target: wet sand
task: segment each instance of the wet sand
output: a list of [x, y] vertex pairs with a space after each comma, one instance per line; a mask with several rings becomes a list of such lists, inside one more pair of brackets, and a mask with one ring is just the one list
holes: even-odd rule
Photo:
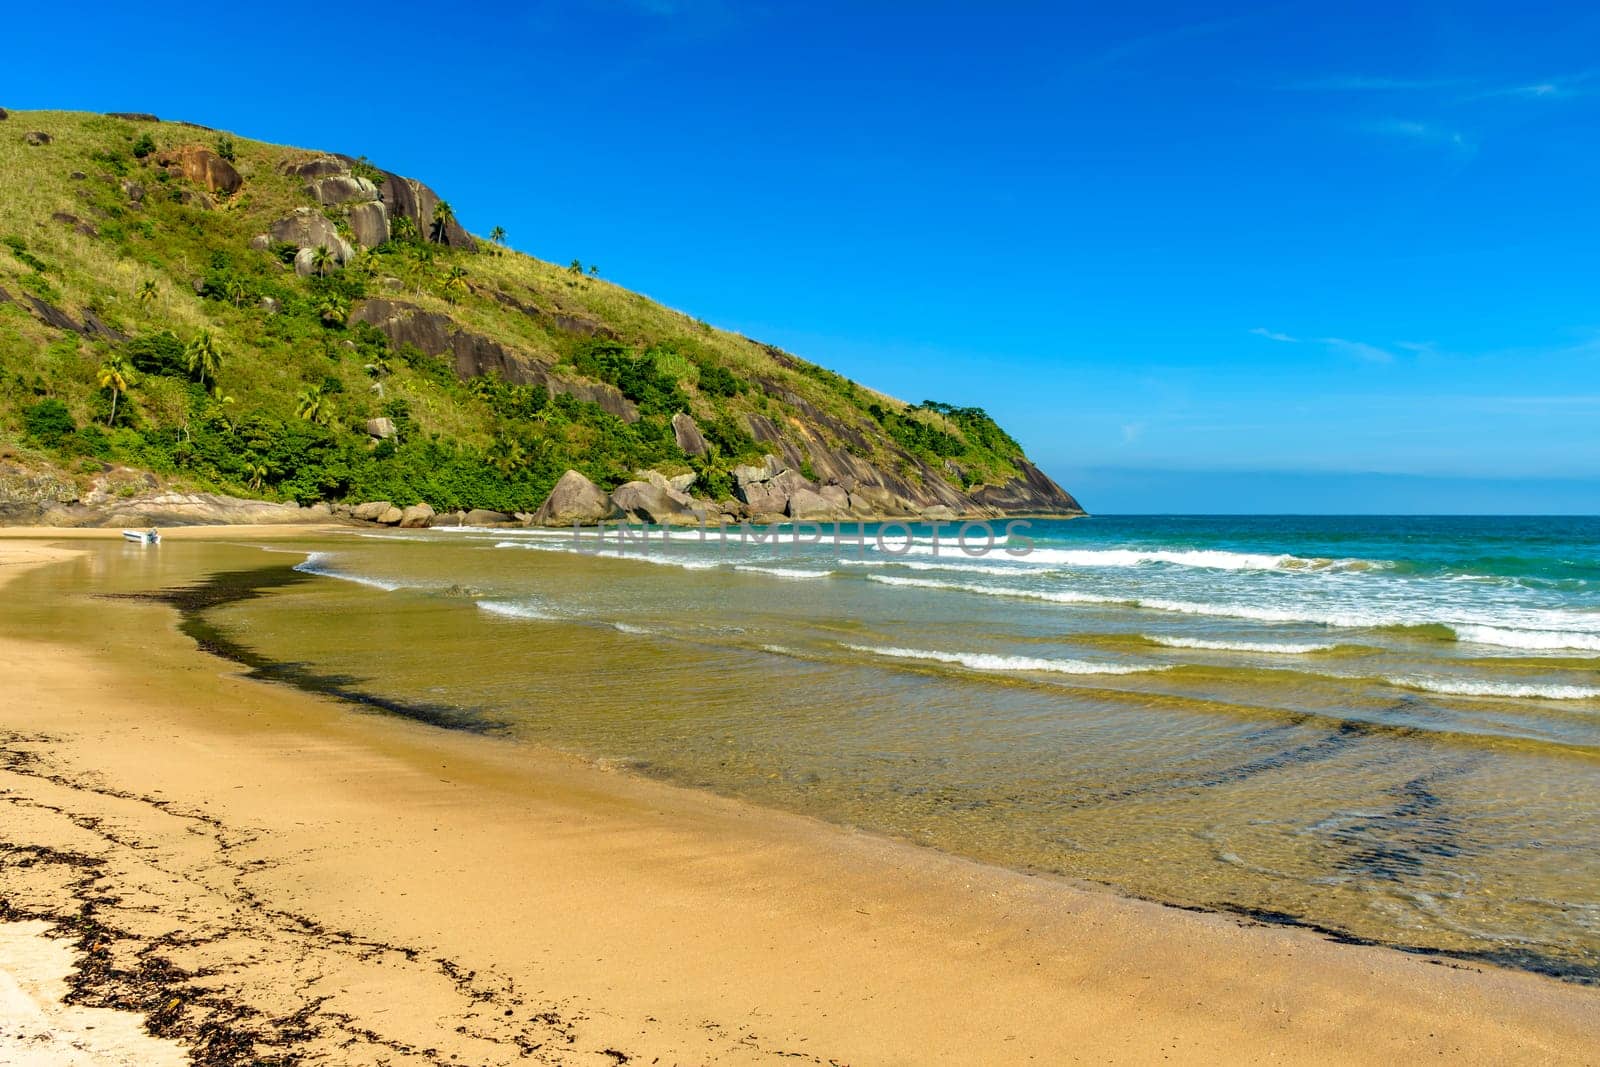
[[[1600, 992], [1521, 973], [1444, 962], [1120, 898], [1051, 878], [1032, 877], [641, 778], [525, 745], [428, 728], [238, 676], [233, 666], [195, 650], [162, 603], [109, 600], [82, 641], [43, 643], [4, 624], [8, 576], [73, 555], [41, 540], [0, 539], [0, 690], [6, 693], [0, 768], [0, 919], [49, 922], [74, 948], [73, 1000], [135, 1011], [205, 1064], [281, 1058], [333, 1063], [757, 1063], [1376, 1062], [1423, 1056], [1487, 1062], [1595, 1062], [1600, 1046], [1591, 1026]], [[173, 531], [180, 536], [262, 539], [263, 529]]]

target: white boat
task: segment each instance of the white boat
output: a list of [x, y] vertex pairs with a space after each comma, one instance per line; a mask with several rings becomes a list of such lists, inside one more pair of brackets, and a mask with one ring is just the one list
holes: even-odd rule
[[122, 535], [128, 541], [135, 543], [147, 545], [156, 545], [160, 543], [160, 533], [153, 528], [147, 531], [123, 530]]

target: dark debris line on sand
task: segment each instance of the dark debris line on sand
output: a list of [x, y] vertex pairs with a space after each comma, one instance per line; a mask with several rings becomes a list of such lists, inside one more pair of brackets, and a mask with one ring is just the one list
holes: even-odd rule
[[[107, 820], [43, 801], [16, 787], [0, 790], [0, 801], [57, 816], [102, 840], [105, 854], [58, 850], [29, 843], [0, 840], [0, 921], [44, 920], [75, 943], [78, 959], [69, 980], [69, 1003], [139, 1012], [152, 1035], [182, 1042], [198, 1065], [296, 1064], [321, 1050], [364, 1048], [384, 1062], [449, 1065], [450, 1055], [387, 1037], [362, 1020], [325, 1007], [329, 998], [314, 991], [325, 971], [316, 958], [331, 955], [340, 963], [420, 970], [445, 978], [457, 992], [459, 1015], [438, 1020], [440, 1029], [506, 1052], [506, 1061], [559, 1062], [578, 1049], [580, 1012], [531, 1009], [509, 978], [483, 974], [423, 949], [373, 940], [270, 905], [249, 887], [248, 878], [271, 864], [236, 858], [230, 853], [256, 840], [203, 812], [183, 809], [167, 801], [106, 788], [48, 769], [41, 756], [53, 739], [12, 734], [0, 738], [0, 774], [158, 810], [207, 840], [214, 871], [227, 879], [216, 912], [225, 924], [187, 911], [182, 902], [152, 904], [124, 898], [121, 859], [148, 865], [176, 884], [191, 880], [194, 872], [176, 864], [168, 867], [150, 844], [128, 839]], [[239, 960], [265, 951], [272, 961], [302, 963], [303, 984], [291, 992], [250, 990], [219, 967], [183, 968], [170, 957], [204, 946], [228, 947], [235, 938]], [[251, 1002], [264, 991], [296, 1005], [285, 1012]], [[140, 931], [154, 911], [170, 928], [159, 934]]]

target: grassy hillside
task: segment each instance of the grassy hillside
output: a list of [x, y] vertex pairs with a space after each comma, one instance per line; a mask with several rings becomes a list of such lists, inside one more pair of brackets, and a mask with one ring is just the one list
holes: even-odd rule
[[[910, 406], [750, 339], [723, 332], [571, 266], [553, 265], [462, 234], [447, 214], [406, 221], [390, 203], [392, 235], [368, 249], [355, 240], [349, 205], [321, 206], [290, 167], [318, 155], [182, 124], [60, 112], [13, 112], [0, 125], [0, 453], [12, 466], [82, 479], [115, 464], [152, 472], [169, 486], [301, 502], [372, 499], [531, 511], [569, 466], [609, 489], [642, 468], [699, 474], [697, 492], [716, 500], [733, 496], [732, 468], [774, 452], [819, 482], [855, 459], [915, 500], [1005, 484], [1019, 477], [1020, 446], [979, 410], [941, 405]], [[459, 355], [397, 340], [362, 317], [390, 304], [412, 317], [443, 316], [451, 334], [508, 354], [517, 373], [465, 374]], [[346, 263], [318, 254], [310, 277], [294, 271], [296, 246], [257, 238], [299, 208], [328, 221], [353, 250]], [[242, 181], [231, 193], [185, 164], [214, 157], [227, 160]], [[691, 413], [708, 446], [699, 456], [680, 449], [670, 420]], [[384, 175], [367, 161], [346, 161], [349, 175], [381, 185]], [[377, 440], [367, 422], [385, 417], [395, 434]]]

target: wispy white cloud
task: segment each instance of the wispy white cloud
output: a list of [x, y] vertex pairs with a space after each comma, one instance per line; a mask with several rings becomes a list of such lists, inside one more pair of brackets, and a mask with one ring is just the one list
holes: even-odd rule
[[1447, 147], [1463, 152], [1472, 152], [1476, 147], [1459, 131], [1434, 124], [1415, 120], [1395, 118], [1386, 118], [1379, 120], [1366, 122], [1361, 125], [1361, 129], [1373, 134], [1423, 144]]
[[1264, 327], [1250, 329], [1250, 333], [1273, 341], [1285, 343], [1298, 343], [1299, 339], [1290, 335], [1268, 329]]
[[1394, 362], [1395, 357], [1392, 352], [1369, 343], [1339, 338], [1323, 338], [1319, 341], [1330, 350], [1338, 354], [1365, 362], [1380, 364], [1388, 364]]
[[1129, 444], [1137, 442], [1144, 433], [1147, 425], [1143, 422], [1133, 422], [1120, 425], [1123, 442]]
[[1408, 94], [1453, 96], [1470, 100], [1498, 97], [1531, 100], [1553, 100], [1579, 95], [1585, 91], [1584, 86], [1600, 77], [1600, 70], [1587, 70], [1575, 74], [1534, 78], [1508, 84], [1506, 80], [1484, 77], [1405, 77], [1374, 75], [1335, 75], [1292, 83], [1286, 88], [1303, 91], [1381, 94]]
[[1340, 75], [1293, 83], [1289, 88], [1311, 91], [1352, 92], [1406, 92], [1429, 91], [1466, 87], [1475, 83], [1470, 79], [1456, 78], [1440, 78], [1422, 79], [1359, 75]]
[[1559, 100], [1581, 95], [1589, 91], [1585, 86], [1600, 75], [1600, 70], [1587, 70], [1576, 74], [1535, 80], [1527, 83], [1487, 88], [1473, 95], [1473, 99], [1500, 97], [1527, 100]]

